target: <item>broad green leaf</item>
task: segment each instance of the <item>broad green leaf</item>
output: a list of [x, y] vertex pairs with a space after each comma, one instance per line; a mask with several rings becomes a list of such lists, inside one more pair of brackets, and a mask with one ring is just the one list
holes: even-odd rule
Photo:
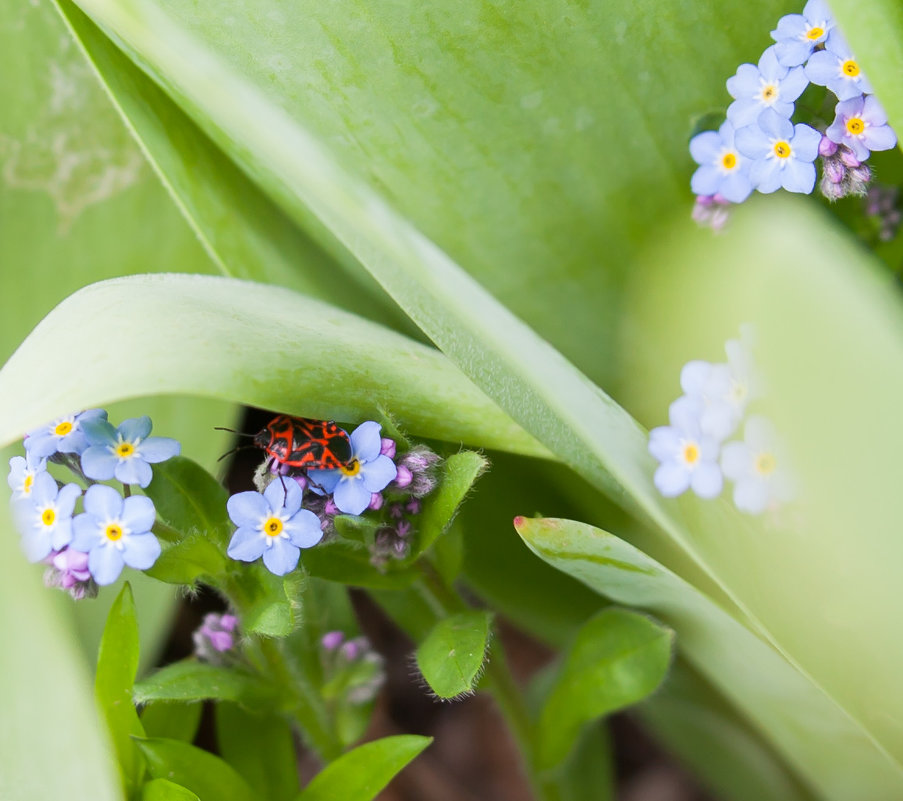
[[208, 752], [181, 741], [153, 738], [136, 740], [147, 761], [148, 769], [152, 777], [168, 779], [191, 791], [204, 801], [211, 799], [218, 801], [260, 801], [258, 796], [238, 773], [220, 758]]
[[534, 553], [616, 602], [650, 611], [676, 631], [682, 655], [767, 737], [781, 755], [821, 798], [839, 801], [853, 797], [868, 797], [877, 801], [895, 799], [903, 790], [903, 773], [843, 711], [767, 643], [693, 587], [632, 546], [606, 532], [581, 523], [563, 520], [518, 518], [515, 527]]
[[200, 801], [199, 797], [194, 793], [187, 789], [164, 778], [153, 779], [142, 787], [142, 792], [141, 801]]
[[811, 790], [803, 785], [759, 732], [746, 721], [701, 677], [678, 658], [673, 665], [667, 680], [652, 697], [638, 706], [635, 710], [643, 722], [668, 750], [689, 766], [697, 777], [723, 801], [814, 801], [816, 797]]
[[433, 692], [440, 698], [449, 699], [472, 693], [482, 671], [488, 646], [492, 616], [489, 612], [476, 610], [450, 616], [440, 620], [416, 650], [417, 667]]
[[602, 611], [583, 626], [575, 641], [565, 655], [562, 667], [543, 706], [537, 726], [537, 765], [542, 771], [554, 768], [565, 760], [578, 741], [582, 728], [591, 721], [638, 702], [653, 692], [662, 682], [669, 668], [674, 633], [641, 614], [611, 607]]
[[[407, 429], [418, 434], [455, 441], [479, 441], [515, 451], [545, 453], [438, 352], [376, 325], [284, 289], [225, 278], [169, 275], [129, 277], [89, 286], [69, 298], [44, 319], [0, 371], [0, 442], [9, 442], [62, 409], [86, 408], [124, 397], [164, 391], [220, 398], [317, 417], [345, 420], [365, 419], [380, 404], [390, 408]], [[69, 358], [57, 345], [76, 326], [82, 347], [95, 349], [88, 364]], [[49, 369], [56, 380], [29, 404], [21, 404], [17, 387], [30, 385]], [[280, 319], [278, 327], [267, 320]]]
[[182, 740], [189, 743], [193, 741], [197, 732], [200, 722], [203, 705], [199, 703], [192, 703], [166, 702], [146, 703], [141, 712], [140, 719], [146, 735], [152, 738], [162, 738]]
[[277, 693], [260, 678], [237, 667], [218, 666], [188, 659], [165, 666], [144, 679], [136, 683], [134, 689], [134, 699], [136, 703], [164, 701], [190, 702], [210, 699], [239, 702], [252, 706], [275, 702]]
[[285, 719], [277, 715], [257, 714], [229, 703], [219, 703], [216, 708], [216, 731], [218, 750], [222, 757], [245, 778], [249, 785], [255, 789], [261, 798], [267, 801], [294, 801], [299, 791], [298, 767], [292, 727]]
[[124, 801], [113, 757], [109, 734], [102, 725], [92, 698], [90, 679], [74, 629], [58, 615], [49, 591], [41, 585], [39, 567], [27, 565], [18, 549], [12, 527], [4, 511], [0, 531], [0, 558], [9, 571], [0, 585], [0, 661], [0, 789], [0, 798], [51, 801], [71, 796], [73, 787], [90, 788], [91, 798], [100, 801]]
[[168, 526], [184, 536], [196, 532], [203, 534], [217, 544], [224, 547], [228, 544], [231, 527], [226, 509], [228, 494], [222, 485], [209, 473], [196, 463], [182, 456], [177, 456], [154, 466], [153, 480], [143, 492], [154, 501], [158, 517]]
[[391, 779], [432, 742], [432, 738], [410, 735], [398, 735], [380, 739], [360, 746], [333, 761], [314, 777], [298, 797], [297, 801], [332, 801], [337, 798], [346, 801], [372, 801]]
[[171, 584], [191, 586], [204, 576], [213, 577], [224, 571], [227, 563], [222, 551], [202, 534], [192, 534], [177, 543], [164, 548], [163, 552], [152, 567], [145, 571], [147, 575], [157, 580]]
[[144, 764], [132, 738], [143, 736], [144, 732], [132, 701], [132, 691], [139, 660], [139, 640], [134, 602], [130, 585], [126, 582], [110, 610], [100, 646], [95, 681], [95, 695], [106, 720], [115, 749], [127, 791], [131, 793], [139, 784], [144, 771]]
[[125, 57], [69, 0], [59, 0], [56, 4], [76, 40], [91, 63], [113, 102], [173, 199], [219, 269], [227, 275], [286, 286], [368, 316], [401, 319], [396, 310], [389, 314], [386, 299], [366, 273], [347, 256], [335, 261], [299, 230], [194, 124], [148, 77]]
[[449, 528], [460, 506], [478, 478], [488, 469], [489, 463], [483, 455], [470, 451], [463, 451], [445, 458], [439, 477], [439, 485], [435, 491], [424, 499], [422, 510], [417, 522], [418, 531], [416, 555], [426, 550]]

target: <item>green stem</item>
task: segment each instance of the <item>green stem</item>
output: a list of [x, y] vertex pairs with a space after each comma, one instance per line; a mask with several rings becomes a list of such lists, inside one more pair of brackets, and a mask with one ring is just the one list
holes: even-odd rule
[[342, 746], [332, 730], [325, 705], [316, 689], [296, 664], [290, 665], [286, 657], [281, 643], [272, 638], [259, 638], [258, 643], [259, 650], [265, 661], [267, 670], [277, 685], [288, 689], [292, 692], [293, 698], [288, 710], [308, 738], [312, 746], [324, 762], [330, 762], [342, 754]]
[[[492, 694], [521, 752], [525, 771], [538, 801], [551, 801], [558, 796], [549, 782], [543, 780], [535, 768], [533, 726], [523, 696], [510, 671], [501, 643], [497, 640], [491, 645], [490, 656], [485, 663], [483, 679], [485, 688]], [[436, 612], [438, 617], [457, 613], [469, 608], [465, 601], [448, 585], [437, 571], [425, 560], [420, 560], [422, 579], [417, 583], [419, 592]]]

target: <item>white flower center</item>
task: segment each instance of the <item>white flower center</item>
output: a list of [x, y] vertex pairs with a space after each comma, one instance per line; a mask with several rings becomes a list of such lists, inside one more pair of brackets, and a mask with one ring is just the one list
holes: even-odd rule
[[762, 104], [769, 107], [779, 100], [780, 90], [779, 84], [767, 82], [763, 79], [760, 79], [760, 90], [756, 98]]

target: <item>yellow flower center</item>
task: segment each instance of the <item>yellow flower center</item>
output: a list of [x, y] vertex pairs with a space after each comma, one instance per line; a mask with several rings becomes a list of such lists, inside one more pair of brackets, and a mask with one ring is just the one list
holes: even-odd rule
[[823, 36], [825, 32], [823, 27], [818, 26], [814, 26], [808, 30], [805, 37], [811, 41], [815, 41], [819, 39]]
[[858, 76], [860, 72], [860, 68], [857, 62], [854, 59], [850, 59], [843, 62], [842, 67], [842, 72], [849, 77], [854, 77]]
[[684, 445], [683, 454], [684, 461], [689, 465], [695, 464], [700, 459], [700, 451], [698, 445], [694, 442], [689, 442]]
[[356, 459], [352, 459], [347, 465], [340, 466], [341, 472], [346, 476], [352, 477], [357, 475], [360, 472], [361, 468], [360, 462]]
[[120, 442], [116, 447], [114, 451], [117, 456], [122, 459], [128, 458], [134, 455], [135, 451], [135, 446], [129, 442]]
[[263, 530], [266, 535], [272, 537], [276, 537], [280, 535], [284, 528], [283, 521], [277, 517], [271, 517], [266, 520], [263, 526]]
[[866, 126], [864, 120], [858, 117], [851, 117], [846, 122], [846, 127], [849, 134], [855, 136], [863, 134]]
[[776, 461], [772, 453], [764, 452], [757, 455], [755, 461], [755, 469], [760, 475], [765, 476], [769, 475], [776, 469]]
[[56, 515], [55, 514], [55, 510], [51, 508], [47, 508], [42, 512], [41, 519], [42, 523], [46, 526], [51, 526], [54, 524]]
[[722, 160], [722, 165], [725, 169], [730, 170], [734, 169], [737, 165], [738, 162], [736, 154], [732, 152], [728, 152], [723, 155]]
[[790, 157], [792, 150], [790, 144], [783, 140], [781, 140], [774, 143], [774, 152], [777, 157], [783, 159]]
[[767, 103], [776, 99], [778, 95], [778, 90], [776, 86], [772, 84], [768, 84], [763, 87], [761, 93], [761, 99]]
[[23, 494], [29, 494], [33, 485], [34, 481], [34, 475], [30, 474], [25, 476], [23, 484]]
[[104, 533], [108, 540], [115, 542], [121, 539], [123, 535], [123, 531], [120, 525], [116, 523], [110, 523], [105, 527]]
[[54, 426], [53, 433], [57, 436], [62, 437], [68, 435], [73, 429], [73, 423], [69, 421], [63, 421]]

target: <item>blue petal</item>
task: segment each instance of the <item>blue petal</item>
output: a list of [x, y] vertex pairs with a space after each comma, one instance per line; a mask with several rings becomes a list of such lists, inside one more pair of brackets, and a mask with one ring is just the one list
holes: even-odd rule
[[[340, 470], [310, 470], [307, 474], [309, 479], [313, 484], [318, 485], [327, 493], [332, 493], [343, 476]], [[316, 487], [311, 488], [316, 492]]]
[[688, 472], [679, 465], [672, 462], [668, 462], [659, 466], [654, 475], [654, 484], [661, 494], [666, 497], [675, 497], [686, 491], [690, 485], [690, 476]]
[[50, 533], [46, 529], [42, 531], [34, 530], [22, 538], [22, 547], [28, 561], [33, 562], [39, 562], [48, 556], [52, 550]]
[[348, 514], [359, 515], [367, 508], [370, 502], [371, 493], [364, 485], [359, 473], [358, 477], [351, 478], [347, 477], [338, 483], [334, 492], [334, 502], [340, 511]]
[[84, 421], [80, 426], [87, 437], [90, 446], [94, 446], [113, 445], [116, 441], [116, 432], [112, 425], [105, 419], [99, 418], [95, 418]]
[[99, 545], [89, 550], [88, 569], [97, 584], [103, 586], [111, 584], [118, 578], [124, 565], [124, 561], [120, 552], [114, 545]]
[[788, 39], [779, 42], [774, 46], [777, 58], [782, 65], [789, 67], [801, 66], [812, 53], [814, 46], [812, 42], [793, 39]]
[[691, 486], [695, 494], [700, 497], [706, 499], [711, 499], [716, 497], [721, 493], [723, 486], [723, 476], [717, 464], [711, 463], [702, 463], [693, 472], [691, 478]]
[[264, 564], [271, 573], [280, 576], [287, 574], [297, 566], [300, 555], [300, 550], [285, 539], [279, 538], [274, 542], [272, 546], [264, 550], [263, 559]]
[[53, 550], [60, 550], [71, 543], [72, 537], [72, 520], [68, 518], [57, 520], [50, 534], [50, 542]]
[[236, 530], [227, 549], [227, 555], [233, 559], [248, 562], [254, 561], [261, 556], [265, 548], [265, 537], [258, 528], [243, 527]]
[[760, 129], [758, 125], [751, 125], [742, 128], [737, 131], [735, 138], [735, 142], [737, 149], [740, 153], [748, 158], [756, 160], [764, 158], [771, 151], [771, 146], [769, 141], [764, 132]]
[[891, 127], [885, 124], [869, 127], [865, 132], [864, 140], [870, 150], [878, 151], [889, 150], [896, 146], [897, 142], [897, 136]]
[[792, 141], [792, 146], [795, 159], [804, 162], [810, 162], [814, 161], [818, 154], [818, 149], [822, 136], [817, 130], [805, 124], [797, 124], [794, 128], [794, 133]]
[[180, 454], [181, 446], [178, 440], [166, 437], [151, 437], [144, 440], [140, 443], [138, 448], [141, 458], [152, 464], [161, 462]]
[[392, 459], [384, 455], [378, 455], [375, 459], [362, 465], [360, 473], [364, 485], [368, 492], [372, 493], [382, 491], [397, 475], [397, 468]]
[[107, 445], [92, 445], [81, 454], [81, 462], [82, 470], [88, 478], [103, 481], [113, 479], [118, 459]]
[[57, 498], [57, 512], [59, 516], [67, 517], [71, 517], [77, 500], [81, 495], [81, 489], [76, 483], [69, 483], [60, 489]]
[[380, 435], [381, 425], [373, 421], [366, 421], [357, 427], [350, 436], [353, 456], [362, 462], [368, 462], [380, 455], [381, 445], [381, 439]]
[[86, 553], [99, 544], [102, 540], [102, 534], [100, 526], [97, 519], [92, 515], [88, 513], [83, 513], [73, 518], [73, 538], [70, 545], [73, 549]]
[[148, 486], [152, 479], [152, 468], [141, 458], [133, 455], [124, 460], [119, 460], [114, 469], [115, 478], [123, 484], [137, 484], [143, 488]]
[[303, 492], [295, 480], [290, 479], [278, 478], [268, 485], [264, 493], [264, 497], [273, 511], [280, 511], [284, 509], [287, 514], [291, 515], [301, 507]]
[[788, 68], [780, 64], [778, 60], [773, 45], [764, 51], [758, 62], [758, 70], [762, 77], [769, 83], [782, 81], [788, 75]]
[[230, 518], [237, 527], [249, 527], [253, 528], [259, 525], [261, 521], [269, 515], [271, 510], [264, 497], [260, 493], [253, 491], [244, 491], [231, 496], [227, 502], [227, 511]]
[[152, 426], [150, 418], [146, 415], [138, 418], [131, 418], [126, 420], [118, 427], [117, 432], [126, 441], [132, 442], [145, 439], [150, 433]]
[[86, 410], [77, 415], [76, 418], [80, 428], [84, 429], [84, 424], [90, 422], [98, 420], [107, 420], [107, 414], [106, 410], [98, 408]]
[[738, 170], [726, 176], [722, 182], [719, 192], [727, 200], [733, 203], [741, 203], [747, 199], [751, 193], [753, 188], [747, 170], [742, 171]]
[[791, 102], [795, 101], [799, 97], [809, 84], [809, 80], [803, 67], [799, 66], [790, 70], [780, 86], [780, 96], [782, 100]]
[[48, 473], [44, 472], [36, 475], [32, 487], [30, 498], [33, 504], [38, 505], [44, 505], [55, 501], [58, 494], [58, 488], [55, 479]]
[[720, 151], [723, 146], [722, 136], [718, 133], [714, 131], [705, 131], [695, 136], [690, 140], [689, 147], [691, 155], [696, 162], [701, 165], [709, 164], [717, 159]]
[[122, 514], [123, 504], [123, 497], [111, 487], [97, 484], [88, 488], [84, 497], [84, 506], [85, 512], [101, 521], [117, 518]]
[[793, 159], [785, 168], [782, 172], [782, 185], [787, 191], [807, 194], [811, 193], [814, 187], [816, 178], [816, 172], [814, 164]]
[[827, 51], [820, 51], [813, 54], [809, 59], [805, 67], [805, 71], [806, 75], [811, 82], [817, 85], [826, 86], [838, 77], [839, 67], [839, 62], [837, 56]]
[[38, 457], [46, 457], [54, 454], [57, 450], [57, 446], [58, 438], [44, 427], [33, 432], [30, 432], [23, 442], [28, 453]]
[[134, 569], [145, 570], [149, 568], [155, 563], [161, 552], [161, 546], [155, 535], [148, 533], [128, 535], [125, 541], [122, 553], [123, 562]]
[[285, 523], [285, 529], [292, 544], [301, 548], [309, 548], [319, 543], [323, 536], [319, 518], [308, 510], [301, 509]]
[[24, 457], [18, 456], [10, 457], [9, 463], [10, 471], [8, 475], [8, 484], [11, 489], [15, 490], [24, 483], [26, 468], [26, 461]]
[[660, 462], [672, 461], [678, 454], [680, 447], [680, 437], [676, 428], [669, 426], [661, 426], [653, 429], [650, 433], [648, 448], [650, 454]]
[[777, 191], [781, 186], [782, 179], [780, 166], [775, 158], [768, 160], [764, 159], [754, 163], [750, 171], [750, 177], [757, 190], [762, 193], [768, 194]]
[[757, 121], [759, 127], [767, 136], [787, 140], [793, 138], [794, 130], [792, 123], [772, 109], [766, 109], [759, 117]]
[[739, 66], [734, 76], [730, 77], [726, 82], [726, 87], [730, 95], [734, 98], [749, 98], [758, 94], [760, 85], [760, 76], [759, 71], [754, 65], [746, 63]]
[[691, 189], [694, 194], [706, 196], [714, 195], [719, 190], [723, 177], [715, 167], [708, 165], [699, 166], [691, 178]]
[[757, 100], [749, 98], [740, 98], [731, 103], [727, 110], [727, 117], [737, 129], [741, 129], [745, 127], [753, 125], [757, 120], [759, 115], [763, 110], [763, 104]]
[[145, 496], [132, 496], [124, 500], [122, 508], [121, 521], [125, 527], [135, 535], [148, 533], [154, 524], [156, 516], [154, 504], [151, 499]]

